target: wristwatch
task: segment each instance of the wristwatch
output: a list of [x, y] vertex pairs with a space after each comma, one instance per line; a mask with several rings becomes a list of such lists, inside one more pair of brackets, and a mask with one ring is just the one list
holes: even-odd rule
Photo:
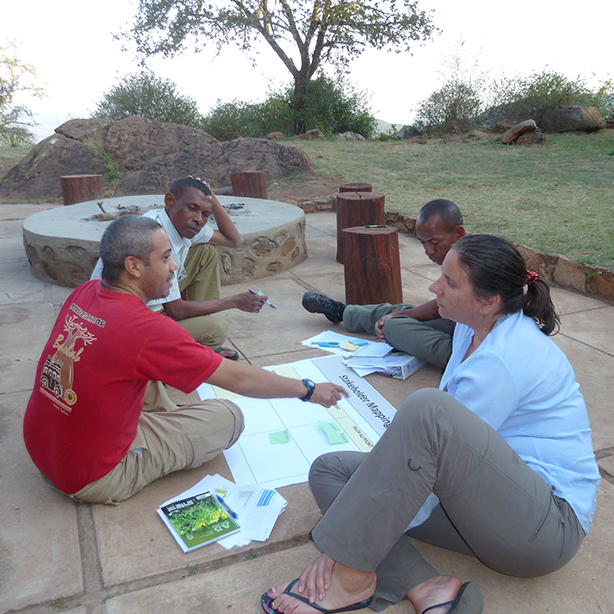
[[312, 380], [308, 379], [303, 379], [302, 381], [305, 386], [306, 386], [307, 390], [307, 393], [300, 399], [304, 402], [306, 402], [310, 400], [315, 390], [315, 384]]

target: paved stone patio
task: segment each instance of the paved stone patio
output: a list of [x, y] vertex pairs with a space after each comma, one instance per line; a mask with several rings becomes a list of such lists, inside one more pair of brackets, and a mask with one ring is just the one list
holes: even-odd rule
[[[193, 485], [209, 472], [231, 477], [223, 459], [217, 459], [200, 468], [168, 476], [117, 507], [74, 503], [45, 484], [29, 459], [22, 440], [21, 427], [39, 356], [58, 311], [71, 290], [39, 281], [31, 273], [23, 247], [21, 227], [24, 218], [51, 205], [0, 205], [0, 486], [0, 612], [95, 614], [218, 613], [259, 614], [259, 596], [274, 583], [294, 578], [317, 552], [307, 536], [320, 515], [305, 483], [279, 489], [289, 503], [267, 542], [228, 551], [216, 544], [183, 555], [154, 511], [160, 503]], [[603, 474], [592, 531], [572, 562], [557, 573], [538, 579], [520, 580], [495, 573], [469, 557], [421, 544], [419, 548], [441, 571], [478, 582], [484, 594], [486, 614], [604, 614], [614, 612], [614, 416], [612, 387], [614, 367], [614, 306], [587, 297], [554, 288], [554, 299], [562, 318], [562, 332], [554, 338], [571, 360], [589, 408], [595, 448]], [[265, 366], [324, 355], [320, 350], [305, 348], [300, 341], [326, 329], [344, 331], [321, 316], [306, 313], [299, 304], [304, 291], [316, 290], [343, 301], [343, 267], [336, 262], [335, 213], [323, 212], [306, 215], [308, 259], [293, 269], [253, 283], [270, 297], [277, 310], [267, 309], [256, 315], [235, 311], [225, 312], [231, 324], [231, 342], [250, 363]], [[420, 302], [429, 298], [428, 285], [438, 276], [438, 267], [429, 262], [416, 239], [401, 234], [401, 258], [405, 301]], [[437, 385], [441, 371], [427, 365], [404, 383], [378, 374], [367, 378], [394, 406], [415, 389]], [[406, 600], [387, 610], [393, 614], [414, 613]], [[225, 295], [245, 290], [247, 285], [224, 286]]]

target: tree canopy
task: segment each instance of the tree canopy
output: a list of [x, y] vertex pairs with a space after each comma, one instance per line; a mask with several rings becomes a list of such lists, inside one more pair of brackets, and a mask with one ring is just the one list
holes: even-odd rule
[[213, 42], [219, 50], [227, 44], [236, 44], [254, 60], [254, 43], [264, 39], [290, 72], [294, 81], [294, 105], [299, 119], [294, 130], [304, 129], [304, 121], [301, 117], [308, 83], [322, 64], [345, 65], [368, 48], [386, 49], [398, 52], [408, 51], [414, 42], [427, 39], [435, 32], [430, 15], [418, 8], [417, 3], [409, 0], [252, 0], [158, 0], [140, 0], [137, 14], [132, 28], [123, 34], [136, 43], [138, 53], [146, 57], [156, 54], [172, 56], [183, 51], [192, 43], [197, 52]]
[[36, 69], [31, 65], [21, 62], [17, 56], [15, 44], [11, 43], [0, 48], [0, 145], [17, 146], [34, 142], [34, 137], [29, 127], [34, 126], [33, 115], [29, 108], [22, 104], [18, 104], [15, 98], [22, 91], [38, 97], [43, 96], [43, 90], [35, 84], [33, 80], [36, 76]]
[[94, 113], [94, 117], [103, 117], [115, 120], [120, 120], [132, 115], [136, 115], [157, 121], [176, 123], [194, 127], [201, 127], [203, 119], [194, 100], [181, 94], [178, 87], [174, 82], [157, 76], [148, 70], [140, 73], [130, 74], [123, 78], [120, 83], [104, 93], [102, 99], [97, 104]]

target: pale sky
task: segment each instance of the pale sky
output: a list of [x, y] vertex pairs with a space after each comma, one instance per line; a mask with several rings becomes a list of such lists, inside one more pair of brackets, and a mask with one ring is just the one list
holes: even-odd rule
[[[369, 51], [350, 65], [349, 79], [359, 91], [369, 90], [372, 110], [377, 118], [399, 125], [412, 122], [416, 106], [442, 84], [440, 73], [443, 62], [461, 39], [469, 57], [477, 57], [480, 69], [499, 75], [524, 76], [547, 68], [574, 78], [580, 75], [593, 82], [600, 82], [614, 75], [612, 64], [612, 24], [614, 20], [614, 1], [596, 0], [583, 15], [579, 6], [552, 0], [517, 0], [512, 4], [485, 0], [419, 0], [421, 9], [435, 9], [434, 23], [443, 33], [422, 45], [416, 44], [413, 55]], [[113, 34], [130, 23], [136, 11], [137, 0], [108, 0], [104, 3], [92, 3], [81, 0], [25, 0], [3, 6], [0, 24], [0, 41], [17, 41], [20, 59], [34, 65], [38, 72], [38, 83], [45, 88], [47, 95], [42, 101], [26, 97], [22, 101], [33, 110], [40, 125], [34, 129], [39, 140], [53, 133], [53, 129], [70, 118], [89, 117], [103, 94], [122, 77], [139, 70], [138, 62], [132, 53], [121, 51], [122, 43], [113, 39]], [[172, 79], [183, 93], [196, 99], [202, 114], [211, 109], [218, 100], [262, 101], [270, 88], [290, 83], [290, 75], [275, 54], [263, 45], [256, 68], [236, 48], [230, 47], [216, 58], [213, 47], [199, 54], [188, 52], [174, 59], [152, 58], [147, 65], [159, 76]]]

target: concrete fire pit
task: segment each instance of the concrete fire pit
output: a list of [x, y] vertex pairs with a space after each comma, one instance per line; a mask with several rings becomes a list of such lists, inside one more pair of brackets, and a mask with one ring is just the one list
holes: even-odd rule
[[[88, 280], [99, 256], [98, 246], [103, 232], [113, 219], [124, 214], [141, 214], [152, 208], [163, 207], [163, 195], [131, 196], [86, 202], [36, 213], [23, 222], [24, 245], [33, 273], [41, 280], [67, 287], [75, 287]], [[300, 208], [279, 201], [229, 196], [218, 196], [220, 201], [232, 218], [245, 242], [241, 248], [219, 247], [223, 284], [231, 284], [261, 278], [292, 267], [307, 258], [304, 213]]]

